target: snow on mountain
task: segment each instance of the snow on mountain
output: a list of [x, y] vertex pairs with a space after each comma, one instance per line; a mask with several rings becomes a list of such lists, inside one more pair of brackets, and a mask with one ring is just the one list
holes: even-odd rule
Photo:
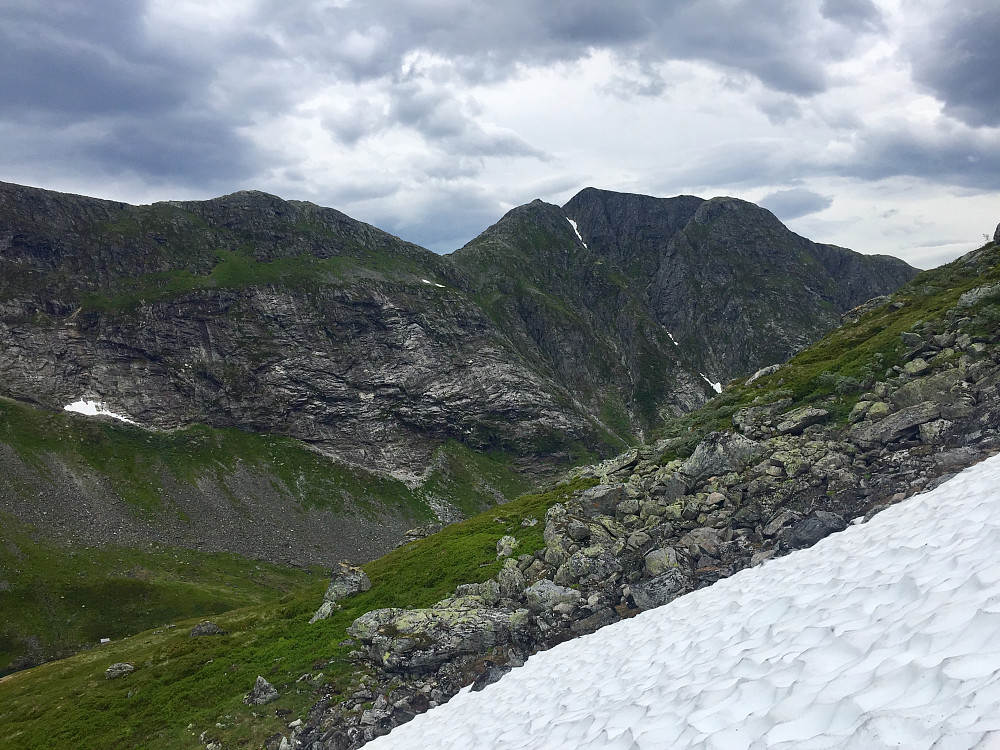
[[480, 693], [465, 690], [453, 699], [367, 745], [371, 750], [562, 748], [662, 748], [753, 749], [894, 748], [950, 750], [1000, 748], [1000, 564], [1000, 455], [967, 470], [932, 491], [914, 497], [809, 548], [745, 571], [662, 606], [539, 654]]

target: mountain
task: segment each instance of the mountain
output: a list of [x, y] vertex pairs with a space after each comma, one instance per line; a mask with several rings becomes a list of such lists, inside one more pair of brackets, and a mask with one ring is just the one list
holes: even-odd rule
[[767, 210], [734, 198], [701, 199], [689, 196], [664, 199], [587, 188], [564, 206], [565, 215], [573, 219], [592, 253], [616, 266], [655, 319], [688, 353], [695, 367], [721, 383], [785, 359], [839, 324], [841, 313], [898, 287], [914, 276], [916, 270], [894, 257], [861, 254], [832, 245], [814, 243], [791, 232]]
[[[144, 633], [0, 679], [0, 749], [28, 745], [186, 747], [194, 742], [249, 747], [356, 748], [448, 698], [464, 685], [502, 680], [504, 670], [535, 651], [622, 619], [795, 549], [807, 547], [851, 521], [869, 519], [887, 506], [931, 488], [1000, 448], [1000, 244], [990, 243], [950, 264], [918, 275], [890, 297], [855, 311], [837, 328], [768, 375], [738, 379], [700, 408], [663, 422], [656, 439], [592, 466], [579, 467], [542, 493], [525, 495], [408, 544], [364, 566], [372, 588], [337, 600], [340, 608], [310, 624], [327, 588], [319, 583], [273, 602], [213, 617], [226, 634], [191, 638], [196, 618]], [[274, 686], [277, 697], [265, 706], [246, 705], [259, 675]]]
[[[707, 400], [724, 380], [776, 362], [833, 326], [842, 312], [903, 282], [916, 271], [900, 261], [814, 244], [790, 232], [767, 211], [736, 199], [654, 198], [586, 189], [562, 208], [536, 201], [513, 210], [459, 251], [442, 257], [333, 210], [252, 191], [209, 200], [130, 205], [0, 183], [0, 398], [0, 465], [14, 481], [3, 488], [3, 509], [64, 539], [101, 543], [111, 534], [129, 544], [154, 541], [297, 563], [328, 563], [345, 555], [365, 560], [385, 550], [409, 528], [434, 516], [449, 521], [501, 501], [569, 465], [614, 454]], [[135, 424], [100, 418], [97, 424], [61, 411], [79, 400], [98, 403]]]

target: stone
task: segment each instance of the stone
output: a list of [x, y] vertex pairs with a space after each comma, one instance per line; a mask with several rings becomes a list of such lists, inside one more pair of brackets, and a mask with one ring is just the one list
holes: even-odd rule
[[482, 691], [486, 687], [499, 681], [505, 675], [510, 672], [512, 668], [509, 664], [498, 665], [489, 659], [484, 662], [485, 671], [478, 676], [472, 684], [471, 691], [476, 692]]
[[210, 621], [205, 621], [193, 627], [188, 636], [192, 638], [197, 637], [221, 635], [226, 635], [227, 631]]
[[341, 562], [331, 571], [331, 581], [323, 597], [324, 601], [335, 602], [361, 592], [368, 591], [371, 587], [371, 583], [367, 575], [361, 568], [354, 566], [347, 562]]
[[715, 555], [719, 545], [723, 540], [718, 529], [706, 527], [693, 529], [682, 536], [677, 543], [677, 547], [687, 551], [693, 557], [697, 557], [702, 554]]
[[568, 523], [566, 532], [569, 537], [575, 541], [580, 542], [587, 540], [592, 535], [588, 525], [576, 519], [573, 519]]
[[602, 515], [614, 516], [617, 505], [626, 498], [625, 488], [622, 484], [612, 485], [603, 484], [592, 487], [582, 492], [578, 497], [578, 501], [584, 513], [589, 516]]
[[548, 611], [562, 603], [576, 604], [582, 599], [579, 592], [568, 587], [559, 585], [548, 579], [541, 579], [527, 588], [524, 592], [528, 609], [533, 612], [540, 613]]
[[512, 610], [476, 606], [472, 598], [452, 600], [451, 604], [423, 609], [406, 610], [394, 608], [374, 610], [359, 617], [347, 629], [348, 634], [358, 639], [367, 647], [370, 659], [388, 672], [433, 672], [443, 664], [463, 655], [482, 654], [494, 648], [520, 640], [525, 636], [529, 621], [527, 609]]
[[888, 444], [901, 438], [911, 431], [916, 432], [915, 428], [921, 424], [938, 419], [940, 415], [940, 407], [936, 402], [929, 401], [899, 410], [878, 422], [873, 423], [867, 421], [859, 423], [852, 428], [852, 438], [864, 447], [871, 447]]
[[777, 432], [782, 435], [798, 435], [808, 427], [823, 421], [830, 417], [827, 410], [810, 406], [805, 406], [782, 414], [777, 425]]
[[800, 521], [802, 518], [801, 514], [795, 512], [787, 509], [780, 509], [768, 522], [763, 528], [762, 532], [765, 537], [772, 537], [778, 534], [779, 531], [787, 525]]
[[568, 560], [558, 569], [554, 578], [555, 582], [562, 585], [578, 583], [586, 585], [604, 581], [621, 571], [621, 565], [616, 556], [607, 549], [599, 546], [591, 546], [572, 554]]
[[337, 611], [341, 608], [334, 602], [328, 601], [324, 601], [313, 615], [309, 621], [309, 624], [313, 624], [320, 621], [327, 619], [336, 611]]
[[243, 702], [247, 705], [264, 705], [277, 700], [279, 694], [272, 684], [267, 681], [263, 676], [258, 676], [254, 686], [250, 692], [245, 696]]
[[496, 542], [497, 558], [509, 558], [518, 544], [517, 539], [511, 535], [504, 535]]
[[823, 538], [831, 534], [845, 529], [847, 525], [843, 518], [833, 512], [821, 511], [816, 511], [806, 518], [792, 526], [784, 528], [779, 535], [779, 539], [792, 549], [799, 549], [811, 546]]
[[909, 375], [918, 376], [925, 374], [931, 370], [931, 364], [921, 357], [917, 357], [903, 365], [903, 371]]
[[874, 421], [880, 420], [892, 413], [893, 409], [892, 405], [883, 401], [879, 401], [872, 403], [866, 414], [867, 419]]
[[515, 560], [508, 559], [496, 577], [501, 597], [509, 599], [516, 599], [521, 597], [527, 585], [524, 575], [520, 570]]
[[671, 547], [651, 550], [644, 557], [643, 574], [649, 578], [654, 578], [668, 571], [669, 569], [679, 567], [676, 551]]
[[680, 568], [672, 568], [659, 576], [636, 583], [630, 589], [632, 600], [639, 609], [648, 610], [668, 603], [687, 591], [690, 585], [688, 580]]
[[760, 444], [742, 435], [724, 432], [711, 433], [700, 442], [691, 456], [682, 465], [680, 471], [689, 481], [690, 486], [707, 477], [742, 471], [760, 455], [762, 451]]
[[114, 663], [105, 670], [105, 679], [110, 680], [117, 679], [129, 675], [135, 671], [134, 665], [130, 663]]

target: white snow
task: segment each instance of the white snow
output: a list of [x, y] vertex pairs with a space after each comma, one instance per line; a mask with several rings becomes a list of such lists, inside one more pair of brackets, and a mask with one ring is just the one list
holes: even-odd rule
[[589, 249], [583, 239], [579, 231], [578, 226], [576, 221], [567, 217], [568, 222], [571, 224], [574, 231], [576, 235], [585, 248]]
[[676, 340], [670, 332], [668, 330], [668, 336], [675, 346], [679, 346], [678, 342]]
[[439, 288], [444, 288], [444, 285], [441, 284], [427, 279], [422, 278], [421, 281], [426, 284], [432, 285]]
[[64, 410], [78, 413], [89, 416], [109, 416], [122, 421], [132, 424], [136, 424], [134, 421], [123, 415], [108, 410], [103, 402], [82, 399], [65, 406]]
[[675, 748], [801, 750], [895, 748], [949, 750], [1000, 748], [1000, 515], [1000, 455], [967, 470], [932, 491], [900, 503], [807, 549], [744, 571], [666, 605], [539, 654], [480, 693], [465, 692], [366, 746], [372, 750], [562, 748]]
[[703, 380], [711, 386], [717, 393], [721, 393], [723, 391], [721, 382], [714, 382], [710, 379], [703, 373], [699, 373]]

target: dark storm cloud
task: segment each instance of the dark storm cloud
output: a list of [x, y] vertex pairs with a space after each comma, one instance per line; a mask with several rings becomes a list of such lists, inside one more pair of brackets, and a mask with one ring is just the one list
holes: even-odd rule
[[972, 126], [1000, 126], [1000, 53], [1000, 4], [994, 0], [965, 0], [946, 4], [925, 17], [925, 26], [904, 45], [912, 64], [914, 80], [927, 87], [945, 106], [945, 111]]
[[834, 203], [831, 196], [823, 195], [804, 188], [793, 188], [772, 193], [760, 200], [758, 204], [771, 211], [781, 220], [785, 222], [827, 209]]
[[[40, 174], [46, 171], [46, 161], [62, 161], [64, 171], [95, 175], [139, 175], [142, 179], [204, 185], [248, 177], [258, 169], [252, 145], [237, 133], [238, 118], [212, 112], [206, 104], [211, 74], [183, 56], [169, 53], [148, 41], [144, 28], [144, 3], [127, 0], [92, 0], [86, 3], [16, 3], [4, 9], [0, 29], [0, 121], [10, 127], [22, 127], [35, 136], [34, 154]], [[8, 162], [23, 156], [12, 153]]]

